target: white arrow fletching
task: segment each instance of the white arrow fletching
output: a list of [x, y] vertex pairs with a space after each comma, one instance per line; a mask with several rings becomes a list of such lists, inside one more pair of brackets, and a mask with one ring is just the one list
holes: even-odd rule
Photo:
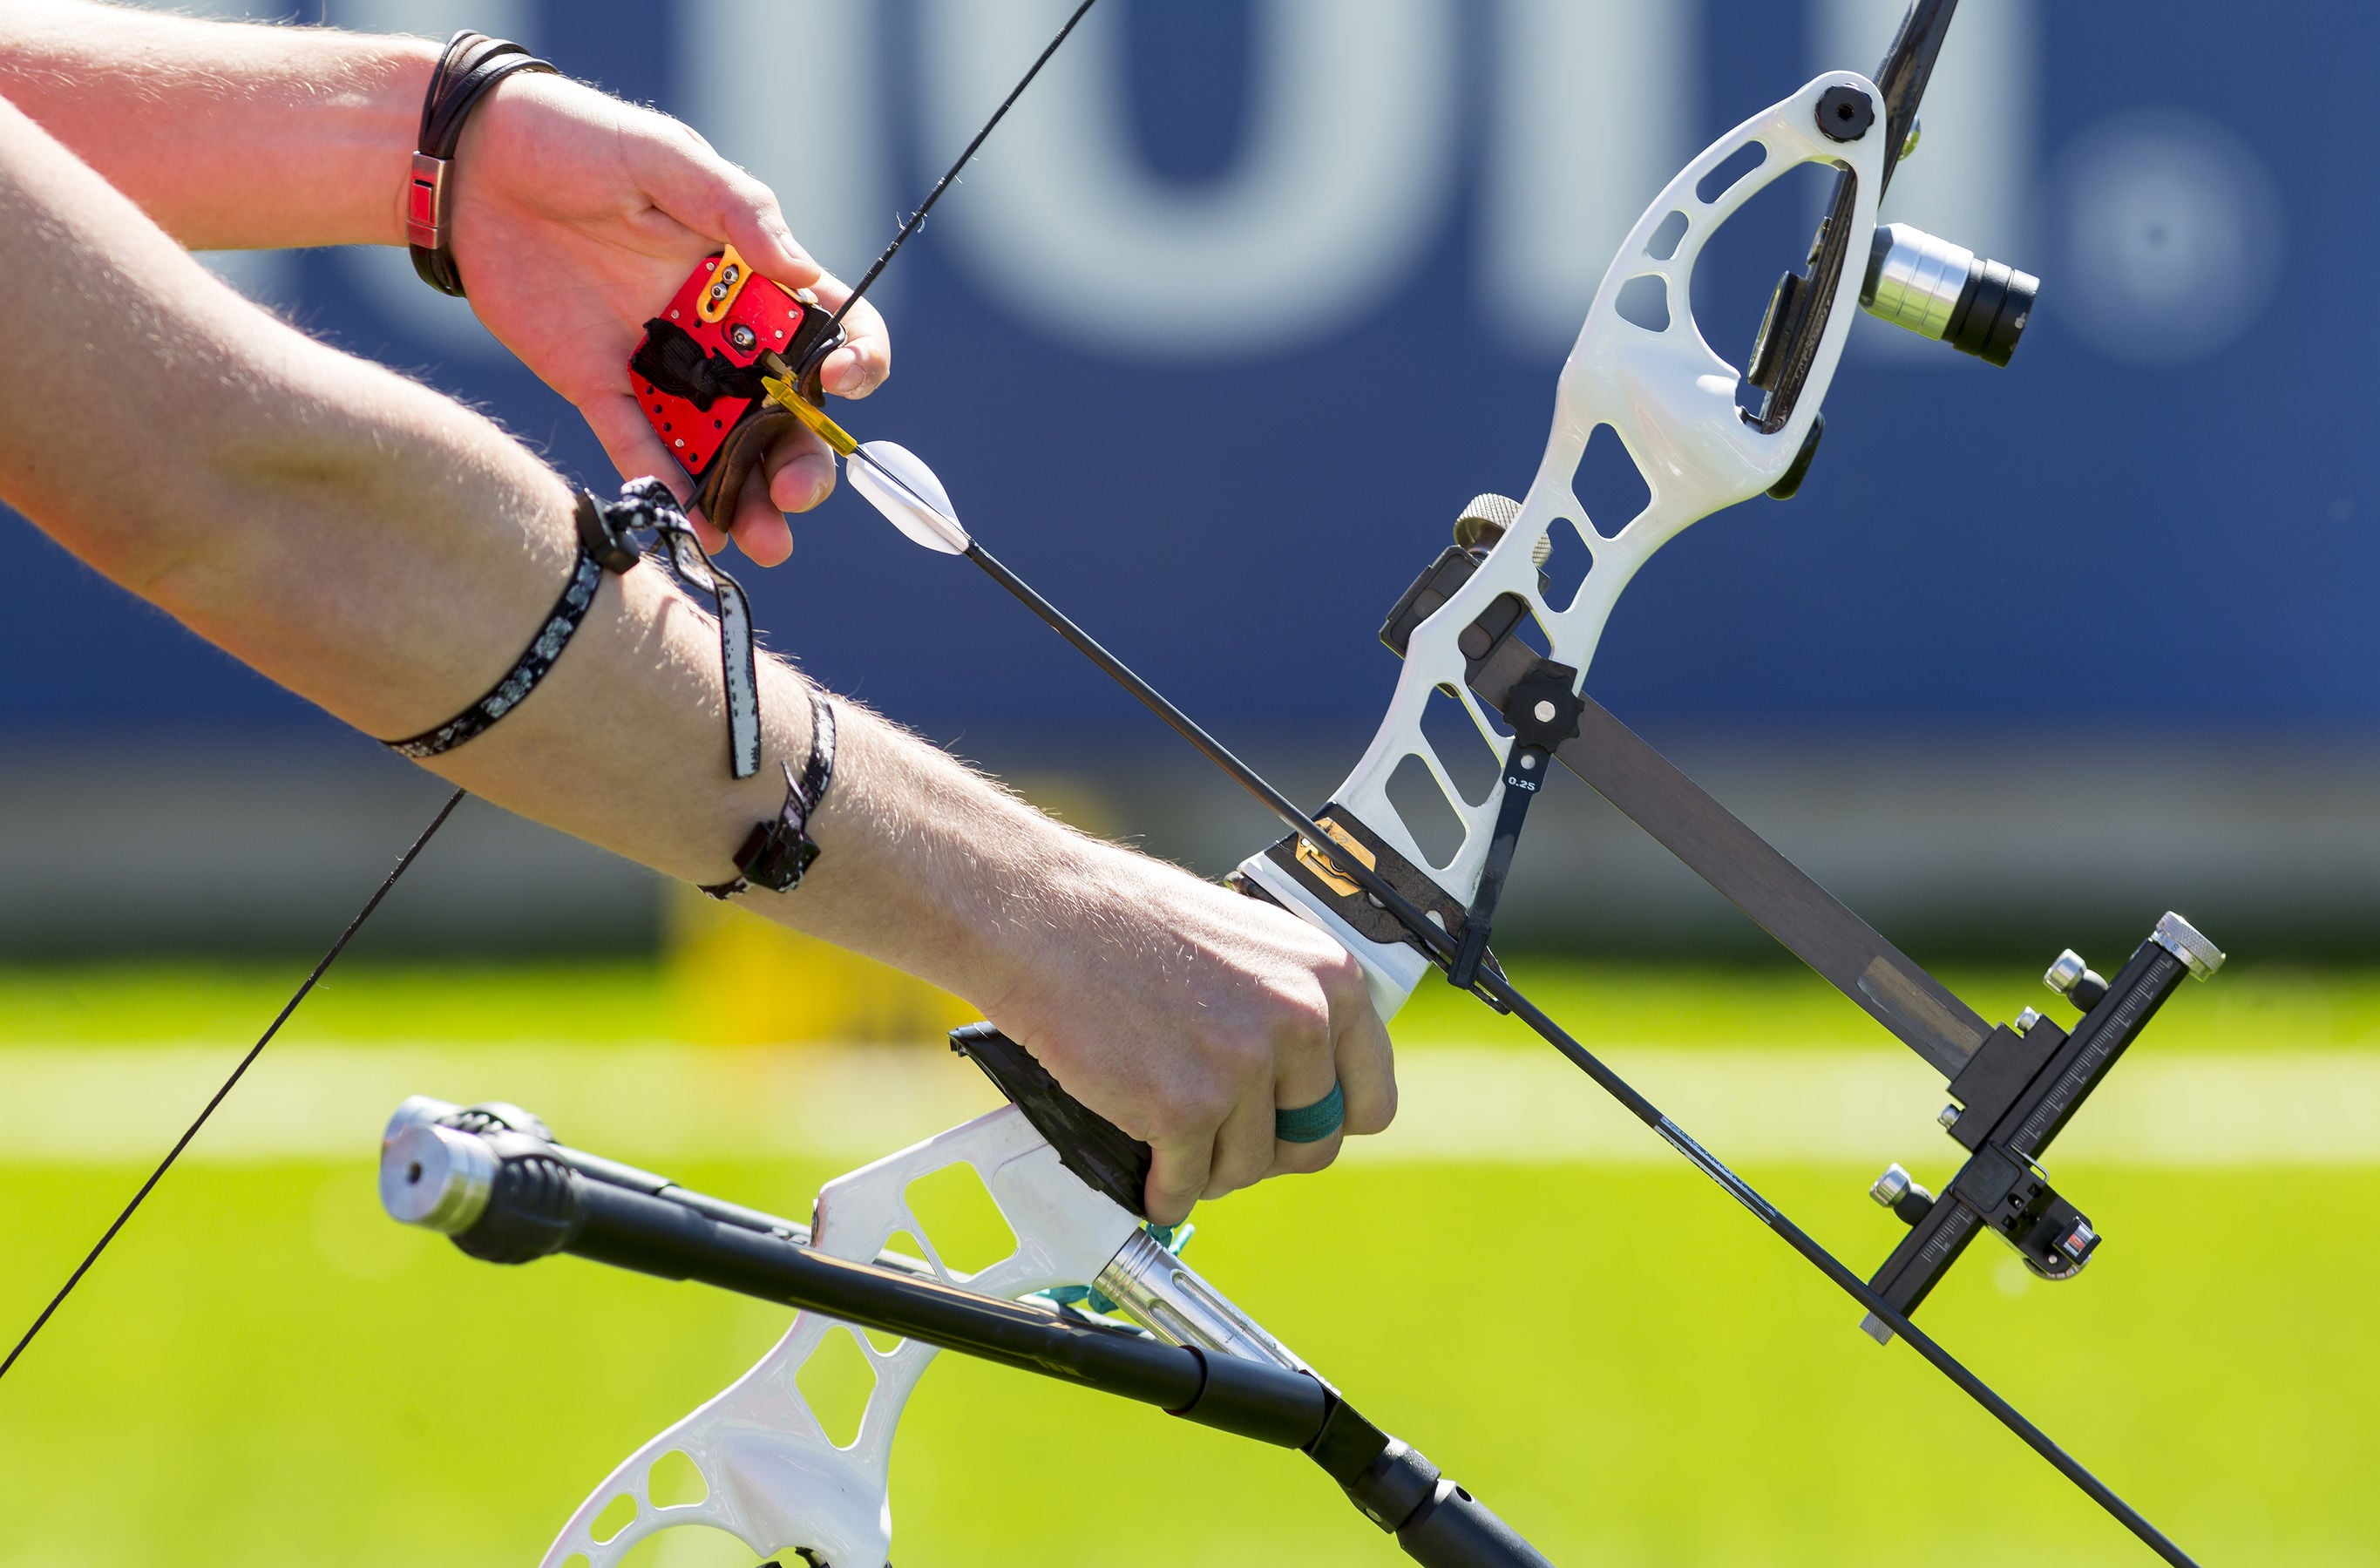
[[846, 466], [853, 485], [910, 540], [929, 550], [954, 554], [963, 553], [972, 541], [959, 522], [941, 483], [921, 459], [897, 444], [876, 440], [857, 446]]

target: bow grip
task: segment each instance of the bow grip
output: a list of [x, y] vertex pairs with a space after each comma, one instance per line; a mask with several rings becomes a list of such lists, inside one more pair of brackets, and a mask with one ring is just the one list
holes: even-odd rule
[[1145, 1193], [1153, 1162], [1151, 1146], [1135, 1138], [1072, 1097], [1030, 1053], [986, 1022], [953, 1029], [949, 1036], [953, 1051], [974, 1062], [1052, 1147], [1062, 1165], [1086, 1184], [1139, 1219], [1146, 1220]]

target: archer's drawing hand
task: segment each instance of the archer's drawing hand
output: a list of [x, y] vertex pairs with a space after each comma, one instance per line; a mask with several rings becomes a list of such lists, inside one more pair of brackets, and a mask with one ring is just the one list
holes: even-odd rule
[[1156, 1150], [1145, 1200], [1152, 1220], [1178, 1223], [1199, 1197], [1216, 1197], [1275, 1173], [1318, 1171], [1334, 1161], [1342, 1137], [1299, 1145], [1274, 1138], [1274, 1112], [1318, 1102], [1338, 1081], [1345, 1096], [1345, 1133], [1374, 1134], [1388, 1126], [1397, 1104], [1390, 1046], [1354, 959], [1326, 935], [1288, 913], [1144, 857], [1099, 845], [1089, 876], [1056, 911], [1043, 906], [1023, 976], [989, 1012], [991, 1020], [1039, 1059], [1070, 1093]]
[[[626, 366], [643, 328], [702, 258], [731, 243], [760, 273], [791, 287], [812, 287], [831, 310], [847, 298], [847, 286], [821, 271], [793, 237], [769, 188], [723, 159], [689, 126], [557, 76], [522, 72], [504, 80], [468, 119], [453, 172], [453, 248], [474, 309], [489, 330], [553, 389], [577, 405], [623, 476], [658, 475], [688, 495], [685, 476], [637, 409]], [[807, 511], [834, 487], [833, 458], [806, 429], [781, 440], [747, 480], [733, 518], [704, 531], [707, 547], [719, 548], [726, 532], [759, 565], [782, 563], [793, 547], [784, 512]], [[850, 341], [823, 363], [824, 389], [846, 399], [868, 396], [889, 374], [890, 344], [883, 321], [864, 299], [844, 323]]]

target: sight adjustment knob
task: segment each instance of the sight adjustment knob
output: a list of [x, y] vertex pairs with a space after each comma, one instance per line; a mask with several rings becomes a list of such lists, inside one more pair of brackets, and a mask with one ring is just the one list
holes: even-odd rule
[[1880, 1205], [1890, 1209], [1906, 1223], [1913, 1226], [1925, 1218], [1936, 1201], [1934, 1195], [1917, 1184], [1902, 1166], [1896, 1162], [1889, 1165], [1871, 1186], [1869, 1196]]
[[2062, 952], [2044, 974], [2044, 983], [2052, 991], [2068, 997], [2081, 1010], [2087, 1013], [2107, 994], [2107, 983], [2104, 978], [2089, 968], [2079, 954], [2070, 948]]

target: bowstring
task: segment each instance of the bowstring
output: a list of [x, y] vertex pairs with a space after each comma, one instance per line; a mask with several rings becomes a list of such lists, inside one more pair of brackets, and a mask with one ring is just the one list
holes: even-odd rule
[[0, 1377], [6, 1376], [197, 1136], [266, 1048], [459, 805], [468, 793], [459, 787], [449, 796], [324, 954], [188, 1126], [0, 1363]]
[[[434, 815], [199, 1113], [0, 1363], [0, 1377], [5, 1377], [92, 1268], [241, 1079], [467, 796], [458, 788]], [[1083, 0], [1030, 66], [830, 318], [820, 341], [832, 344], [841, 323], [977, 154], [985, 141], [1098, 1]]]
[[832, 312], [819, 341], [829, 346], [851, 309], [879, 278], [893, 256], [921, 225], [940, 198], [971, 162], [987, 139], [1098, 0], [1083, 0], [937, 183], [915, 213], [909, 216], [840, 307]]
[[[0, 1377], [6, 1376], [193, 1140], [264, 1050], [466, 796], [466, 791], [457, 788], [421, 832], [193, 1121], [0, 1363]], [[1083, 0], [980, 128], [831, 317], [820, 340], [831, 344], [840, 324], [976, 155], [987, 139], [1098, 1]]]

